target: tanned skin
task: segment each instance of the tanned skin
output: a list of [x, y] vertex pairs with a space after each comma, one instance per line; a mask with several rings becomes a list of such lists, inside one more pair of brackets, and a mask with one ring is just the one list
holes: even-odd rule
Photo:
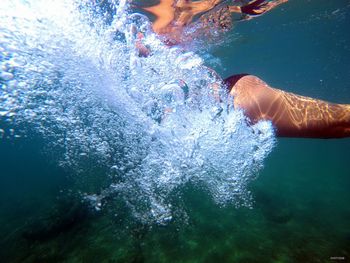
[[[185, 26], [190, 24], [196, 15], [203, 14], [211, 10], [220, 5], [222, 10], [227, 10], [228, 13], [237, 13], [242, 15], [241, 20], [248, 20], [261, 15], [286, 2], [289, 0], [275, 0], [271, 1], [261, 0], [254, 0], [244, 4], [238, 4], [229, 5], [225, 4], [223, 0], [202, 0], [198, 1], [186, 0], [161, 0], [157, 5], [142, 8], [156, 16], [156, 18], [152, 26], [154, 31], [159, 35], [167, 37], [169, 41], [178, 43]], [[214, 21], [222, 18], [210, 18], [210, 14], [207, 19], [211, 25]], [[217, 23], [226, 26], [226, 21], [217, 21]], [[225, 16], [222, 20], [226, 20]]]
[[[256, 76], [241, 74], [243, 75], [235, 75], [225, 80], [235, 107], [243, 110], [248, 118], [249, 122], [253, 124], [261, 120], [268, 120], [272, 122], [276, 129], [276, 135], [280, 137], [332, 138], [337, 138], [350, 137], [350, 105], [337, 104], [298, 95], [273, 88]], [[156, 19], [153, 26], [154, 31], [161, 36], [166, 36], [164, 42], [170, 45], [178, 43], [185, 40], [183, 37], [183, 30], [192, 20], [195, 15], [204, 13], [212, 9], [223, 2], [220, 0], [204, 0], [200, 1], [182, 0], [160, 0], [160, 4], [144, 9], [156, 15]], [[276, 0], [272, 1], [258, 0], [252, 0], [247, 3], [239, 5], [226, 6], [218, 9], [216, 13], [211, 14], [202, 21], [210, 23], [211, 27], [216, 20], [218, 27], [226, 28], [229, 23], [227, 21], [227, 16], [219, 14], [223, 10], [229, 13], [242, 13], [242, 20], [247, 20], [265, 13], [289, 0]], [[150, 53], [139, 44], [140, 55], [146, 56]], [[214, 17], [218, 13], [219, 17]]]
[[258, 77], [250, 75], [236, 75], [225, 80], [233, 98], [235, 108], [239, 108], [244, 110], [245, 114], [249, 119], [251, 123], [255, 123], [261, 120], [270, 120], [275, 127], [277, 136], [282, 137], [330, 138], [350, 137], [350, 105], [340, 104], [335, 104], [324, 101], [298, 95], [273, 88], [268, 85]]

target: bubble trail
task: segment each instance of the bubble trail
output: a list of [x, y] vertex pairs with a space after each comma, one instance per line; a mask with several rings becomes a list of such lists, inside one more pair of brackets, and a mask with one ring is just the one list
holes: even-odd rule
[[[253, 126], [248, 126], [243, 113], [224, 103], [217, 102], [212, 95], [211, 86], [222, 84], [203, 63], [203, 59], [194, 53], [166, 47], [152, 31], [148, 18], [140, 14], [133, 13], [129, 10], [127, 1], [112, 2], [107, 4], [109, 12], [104, 12], [104, 6], [88, 1], [42, 1], [3, 0], [0, 9], [0, 131], [3, 138], [5, 125], [13, 128], [20, 127], [24, 134], [36, 133], [41, 135], [49, 149], [61, 149], [62, 155], [58, 162], [81, 175], [79, 179], [83, 180], [86, 162], [94, 163], [107, 169], [113, 180], [109, 187], [83, 195], [100, 209], [109, 195], [118, 194], [130, 208], [136, 218], [145, 222], [164, 224], [173, 219], [180, 207], [175, 207], [171, 200], [172, 195], [179, 192], [189, 182], [203, 186], [218, 204], [251, 205], [251, 197], [246, 187], [262, 167], [265, 158], [273, 148], [274, 140], [273, 130], [269, 122], [260, 122]], [[149, 57], [138, 57], [135, 45], [139, 31], [144, 35], [143, 42], [150, 50]]]

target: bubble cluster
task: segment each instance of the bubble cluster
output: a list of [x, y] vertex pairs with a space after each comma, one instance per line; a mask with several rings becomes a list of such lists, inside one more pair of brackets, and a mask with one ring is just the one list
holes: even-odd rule
[[[109, 170], [113, 179], [111, 185], [94, 193], [90, 192], [83, 195], [99, 209], [108, 195], [119, 194], [137, 218], [146, 222], [166, 223], [173, 218], [175, 209], [170, 197], [171, 193], [181, 190], [188, 182], [203, 185], [218, 205], [235, 204], [250, 205], [250, 195], [246, 186], [257, 174], [274, 144], [273, 130], [269, 122], [261, 122], [253, 126], [247, 124], [244, 114], [216, 96], [224, 98], [228, 94], [214, 94], [213, 85], [222, 86], [220, 78], [204, 65], [201, 56], [180, 49], [167, 47], [152, 33], [149, 20], [143, 15], [130, 13], [127, 1], [109, 3], [114, 13], [110, 21], [89, 1], [3, 0], [0, 9], [0, 138], [5, 132], [3, 127], [26, 127], [25, 133], [37, 132], [47, 143], [48, 147], [62, 149], [62, 155], [58, 162], [84, 175], [84, 161], [95, 162]], [[140, 40], [150, 53], [146, 56], [140, 56], [137, 44]]]

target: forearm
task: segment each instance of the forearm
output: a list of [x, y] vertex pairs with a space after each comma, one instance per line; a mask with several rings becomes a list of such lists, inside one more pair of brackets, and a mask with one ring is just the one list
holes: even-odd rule
[[243, 109], [252, 123], [262, 120], [270, 120], [276, 128], [276, 135], [282, 137], [299, 137], [322, 138], [338, 138], [350, 136], [350, 105], [335, 104], [319, 100], [297, 95], [272, 88], [255, 76], [248, 75], [242, 77], [237, 81], [232, 81], [232, 78], [226, 79], [231, 89], [230, 94], [234, 96], [234, 103], [235, 107]]
[[[287, 136], [323, 138], [338, 138], [350, 136], [350, 105], [335, 104], [324, 101], [297, 95], [274, 89], [275, 94], [280, 94], [281, 102], [280, 104], [282, 109], [284, 120], [276, 120], [276, 127], [280, 127], [280, 131], [276, 133], [280, 136]], [[288, 124], [286, 126], [286, 120], [288, 120]]]

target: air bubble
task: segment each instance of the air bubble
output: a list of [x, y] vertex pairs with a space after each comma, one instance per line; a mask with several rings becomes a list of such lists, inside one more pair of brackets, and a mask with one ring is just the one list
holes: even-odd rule
[[6, 81], [12, 80], [14, 77], [15, 76], [11, 73], [3, 71], [3, 72], [0, 73], [0, 78], [1, 78]]
[[[220, 105], [211, 96], [211, 83], [220, 83], [220, 78], [203, 65], [203, 60], [199, 55], [176, 48], [167, 48], [151, 30], [149, 20], [141, 14], [129, 14], [127, 1], [123, 1], [116, 7], [117, 13], [109, 28], [98, 16], [90, 16], [92, 10], [81, 0], [79, 11], [70, 0], [50, 1], [38, 0], [25, 4], [20, 0], [1, 0], [0, 34], [7, 34], [2, 40], [0, 50], [2, 59], [0, 76], [2, 83], [0, 95], [1, 110], [0, 115], [11, 127], [24, 127], [26, 133], [30, 135], [34, 131], [48, 141], [48, 147], [64, 153], [57, 162], [70, 168], [82, 177], [90, 175], [85, 162], [107, 169], [109, 175], [117, 174], [122, 178], [105, 189], [84, 196], [96, 210], [103, 209], [104, 202], [113, 202], [106, 197], [117, 192], [139, 220], [164, 224], [174, 219], [174, 212], [182, 208], [168, 202], [176, 190], [181, 192], [188, 181], [202, 185], [219, 205], [242, 203], [249, 206], [247, 186], [260, 168], [274, 145], [273, 131], [269, 123], [259, 123], [251, 127], [246, 122], [242, 112], [234, 110], [224, 111], [226, 104]], [[139, 58], [135, 46], [139, 33], [143, 34], [142, 42], [152, 51], [148, 57]], [[114, 39], [113, 33], [123, 36]], [[6, 133], [0, 129], [0, 138]], [[15, 135], [13, 128], [9, 133]]]

